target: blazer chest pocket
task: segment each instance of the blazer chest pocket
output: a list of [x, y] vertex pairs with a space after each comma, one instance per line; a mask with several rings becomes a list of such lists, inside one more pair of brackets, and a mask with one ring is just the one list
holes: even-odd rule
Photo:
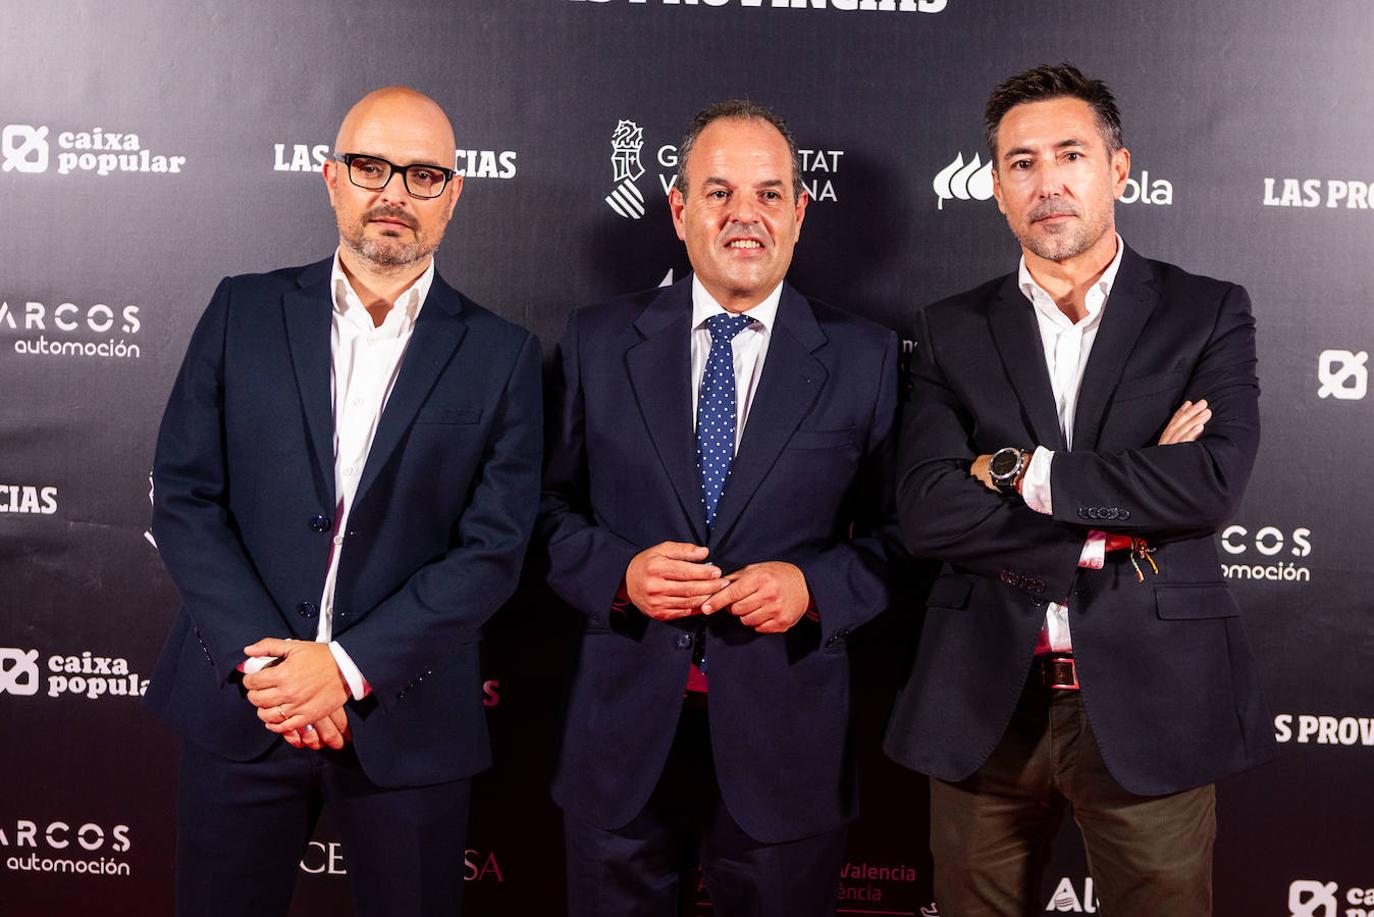
[[1156, 584], [1155, 589], [1156, 609], [1159, 618], [1169, 620], [1198, 620], [1240, 616], [1240, 609], [1225, 583], [1211, 583]]
[[796, 430], [787, 444], [787, 449], [810, 450], [819, 450], [837, 448], [852, 445], [854, 441], [854, 432], [852, 428], [838, 430]]
[[933, 583], [926, 599], [926, 607], [961, 609], [967, 607], [974, 585], [967, 577], [946, 575], [937, 578]]
[[415, 417], [415, 424], [474, 424], [480, 421], [482, 413], [482, 408], [473, 406], [458, 406], [454, 407], [432, 407], [421, 409]]

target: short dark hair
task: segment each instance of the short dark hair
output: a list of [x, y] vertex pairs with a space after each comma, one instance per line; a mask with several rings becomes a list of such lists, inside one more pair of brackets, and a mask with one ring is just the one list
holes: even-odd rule
[[985, 133], [990, 154], [996, 161], [998, 130], [1001, 121], [1008, 111], [1017, 105], [1066, 97], [1077, 98], [1087, 103], [1094, 110], [1100, 131], [1110, 155], [1123, 148], [1121, 118], [1115, 99], [1103, 81], [1086, 77], [1075, 67], [1067, 62], [1056, 66], [1042, 65], [1009, 78], [994, 90], [985, 107]]
[[690, 153], [698, 137], [706, 127], [718, 120], [733, 119], [764, 121], [776, 128], [788, 145], [793, 170], [792, 189], [794, 202], [798, 199], [803, 190], [801, 175], [801, 162], [796, 141], [786, 122], [777, 114], [765, 106], [746, 100], [736, 100], [719, 102], [704, 109], [696, 114], [678, 146], [678, 169], [675, 180], [676, 187], [685, 196], [688, 189], [686, 165]]

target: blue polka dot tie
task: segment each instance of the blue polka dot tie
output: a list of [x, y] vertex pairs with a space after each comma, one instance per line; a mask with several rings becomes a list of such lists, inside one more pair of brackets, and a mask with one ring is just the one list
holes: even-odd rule
[[702, 483], [702, 498], [708, 532], [714, 521], [719, 501], [729, 474], [734, 452], [736, 416], [736, 384], [734, 369], [732, 338], [754, 320], [747, 316], [721, 313], [708, 318], [706, 324], [713, 338], [699, 390], [697, 422], [697, 461]]

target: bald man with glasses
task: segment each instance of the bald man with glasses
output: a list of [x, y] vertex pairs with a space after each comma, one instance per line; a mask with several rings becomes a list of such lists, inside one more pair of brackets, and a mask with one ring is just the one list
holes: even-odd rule
[[490, 765], [477, 652], [481, 626], [515, 588], [537, 506], [541, 447], [539, 348], [535, 337], [469, 301], [437, 275], [433, 258], [461, 192], [450, 121], [435, 101], [409, 88], [391, 87], [368, 94], [347, 113], [323, 175], [340, 234], [336, 253], [314, 264], [222, 280], [193, 335], [163, 418], [155, 461], [154, 535], [182, 601], [145, 701], [185, 739], [178, 800], [177, 915], [286, 915], [300, 859], [322, 807], [328, 805], [346, 848], [357, 915], [459, 915], [471, 776]]

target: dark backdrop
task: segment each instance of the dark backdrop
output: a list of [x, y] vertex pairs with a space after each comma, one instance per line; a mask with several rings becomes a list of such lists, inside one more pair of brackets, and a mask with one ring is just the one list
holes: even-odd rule
[[[1284, 758], [1221, 786], [1216, 904], [1219, 916], [1363, 917], [1374, 912], [1374, 602], [1369, 597], [1371, 404], [1366, 394], [1374, 229], [1374, 13], [1367, 0], [1178, 2], [923, 0], [452, 0], [445, 2], [95, 2], [8, 0], [0, 12], [0, 843], [0, 914], [170, 914], [175, 740], [137, 705], [177, 600], [146, 533], [155, 425], [193, 325], [220, 276], [312, 261], [330, 254], [337, 236], [315, 165], [348, 105], [368, 89], [399, 81], [428, 91], [454, 116], [467, 184], [438, 263], [447, 278], [478, 301], [535, 330], [550, 350], [571, 308], [683, 275], [686, 263], [663, 204], [675, 140], [692, 113], [711, 101], [743, 95], [776, 107], [795, 126], [814, 198], [791, 277], [799, 288], [905, 332], [914, 307], [1014, 268], [1018, 249], [990, 200], [980, 125], [981, 102], [998, 80], [1030, 65], [1069, 59], [1109, 82], [1123, 107], [1135, 181], [1117, 211], [1122, 236], [1144, 254], [1247, 285], [1258, 319], [1265, 439], [1247, 499], [1218, 542], [1258, 654]], [[559, 914], [563, 859], [557, 814], [546, 797], [574, 619], [533, 582], [488, 627], [486, 696], [498, 765], [480, 779], [466, 855], [473, 915]], [[876, 744], [920, 621], [911, 607], [896, 608], [857, 641], [864, 814], [854, 828], [841, 905], [851, 913], [913, 915], [931, 910], [924, 779], [882, 760]], [[347, 914], [346, 856], [326, 823], [304, 858], [296, 914]], [[1042, 896], [1049, 911], [1094, 910], [1074, 832], [1066, 831]]]

